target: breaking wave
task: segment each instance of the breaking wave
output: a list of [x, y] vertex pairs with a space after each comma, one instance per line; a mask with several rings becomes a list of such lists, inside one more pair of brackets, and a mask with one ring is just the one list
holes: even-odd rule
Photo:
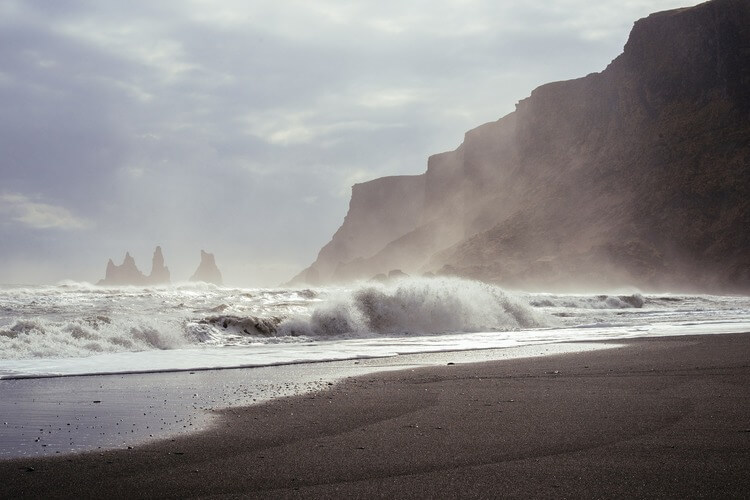
[[96, 316], [67, 321], [54, 321], [46, 319], [28, 319], [18, 320], [8, 325], [0, 326], [0, 359], [84, 357], [94, 354], [129, 351], [138, 351], [158, 349], [173, 349], [186, 346], [188, 342], [179, 325], [159, 324], [154, 321], [150, 324], [144, 321], [127, 322], [115, 321], [106, 316]]
[[396, 353], [495, 347], [573, 340], [693, 333], [723, 333], [747, 331], [750, 323], [750, 298], [741, 296], [677, 295], [561, 295], [546, 293], [509, 293], [494, 285], [454, 278], [404, 278], [387, 283], [364, 283], [350, 287], [328, 287], [312, 289], [251, 289], [182, 284], [159, 287], [100, 287], [85, 283], [63, 282], [53, 286], [0, 285], [0, 377], [35, 374], [119, 372], [202, 367], [256, 366], [304, 360], [313, 361], [391, 355]]
[[285, 335], [324, 336], [348, 334], [411, 334], [462, 333], [485, 331], [505, 331], [546, 325], [542, 315], [521, 300], [511, 296], [498, 287], [483, 283], [452, 278], [413, 278], [398, 281], [392, 284], [367, 284], [353, 290], [342, 293], [315, 307], [309, 316], [286, 319], [279, 325], [278, 332]]
[[657, 322], [704, 321], [708, 318], [744, 318], [748, 313], [747, 298], [700, 296], [581, 295], [510, 293], [497, 286], [458, 278], [440, 277], [436, 278], [405, 278], [386, 283], [363, 283], [350, 287], [307, 289], [252, 289], [193, 286], [106, 288], [83, 283], [66, 282], [53, 286], [0, 286], [0, 360], [47, 359], [87, 357], [98, 354], [200, 348], [306, 343], [321, 340], [332, 340], [393, 338], [396, 343], [406, 341], [404, 337], [435, 337], [440, 335], [522, 331], [544, 328], [578, 328], [582, 325], [609, 325], [632, 326]]
[[544, 326], [549, 316], [533, 308], [524, 300], [508, 294], [496, 286], [453, 278], [410, 278], [387, 284], [363, 284], [353, 288], [310, 290], [240, 290], [192, 287], [107, 289], [79, 283], [62, 283], [53, 288], [3, 290], [11, 307], [0, 321], [0, 359], [85, 357], [93, 354], [175, 349], [201, 345], [226, 346], [281, 342], [301, 342], [323, 338], [416, 335], [489, 331], [504, 331]]
[[620, 309], [635, 308], [639, 309], [644, 306], [645, 300], [639, 292], [631, 295], [606, 295], [565, 297], [565, 296], [546, 297], [538, 298], [530, 302], [530, 305], [537, 307], [557, 307], [583, 309]]

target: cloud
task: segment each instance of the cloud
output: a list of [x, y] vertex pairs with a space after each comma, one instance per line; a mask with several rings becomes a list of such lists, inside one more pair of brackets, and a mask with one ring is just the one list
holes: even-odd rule
[[404, 123], [384, 123], [378, 120], [350, 120], [332, 113], [327, 114], [313, 111], [301, 112], [291, 110], [278, 109], [269, 111], [247, 115], [239, 120], [241, 126], [246, 133], [272, 145], [283, 146], [315, 143], [320, 147], [330, 147], [343, 137], [355, 133], [369, 133], [380, 130], [404, 128]]
[[87, 228], [91, 225], [86, 219], [77, 217], [63, 207], [31, 200], [24, 195], [12, 193], [2, 193], [0, 197], [0, 215], [4, 216], [11, 220], [35, 229], [45, 229], [78, 230]]
[[[83, 246], [103, 259], [141, 248], [147, 259], [155, 244], [161, 244], [176, 274], [182, 264], [190, 275], [201, 247], [214, 251], [228, 276], [244, 274], [241, 282], [259, 284], [250, 268], [267, 269], [257, 275], [308, 265], [340, 224], [346, 212], [351, 184], [381, 176], [424, 172], [428, 155], [457, 147], [466, 130], [503, 116], [540, 84], [601, 70], [620, 52], [633, 21], [651, 11], [679, 6], [684, 0], [552, 0], [538, 3], [480, 0], [341, 2], [336, 0], [302, 1], [180, 0], [116, 2], [0, 0], [0, 148], [1, 152], [0, 263], [27, 256], [30, 248], [59, 267], [59, 273], [91, 268], [89, 276], [54, 276], [97, 280], [101, 270], [77, 250]], [[44, 239], [48, 228], [64, 229]], [[0, 266], [0, 284], [8, 271]]]

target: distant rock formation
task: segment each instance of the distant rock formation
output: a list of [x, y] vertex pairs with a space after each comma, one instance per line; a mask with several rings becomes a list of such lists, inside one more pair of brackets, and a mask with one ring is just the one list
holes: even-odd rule
[[160, 246], [156, 246], [152, 262], [152, 270], [150, 275], [146, 276], [138, 269], [132, 256], [127, 251], [122, 265], [117, 266], [110, 258], [108, 262], [104, 279], [100, 280], [97, 284], [107, 286], [145, 286], [155, 284], [170, 284], [170, 273], [168, 269], [164, 264], [164, 260]]
[[190, 277], [190, 281], [199, 281], [218, 285], [222, 285], [223, 281], [221, 273], [216, 264], [214, 255], [201, 250], [201, 261], [195, 273]]
[[148, 282], [152, 284], [166, 284], [170, 283], [170, 273], [168, 267], [165, 266], [163, 257], [161, 247], [157, 245], [152, 260], [152, 268], [150, 276], [148, 278]]
[[98, 285], [122, 286], [129, 285], [141, 286], [146, 284], [147, 277], [138, 269], [132, 256], [127, 251], [125, 257], [121, 265], [115, 265], [111, 258], [109, 259], [106, 270], [105, 278], [99, 281]]
[[291, 281], [318, 284], [362, 279], [397, 268], [414, 275], [428, 272], [469, 277], [527, 289], [562, 289], [580, 286], [607, 288], [625, 286], [722, 291], [750, 291], [750, 28], [750, 3], [746, 0], [713, 0], [693, 7], [657, 13], [636, 22], [623, 52], [604, 71], [574, 80], [547, 84], [536, 89], [507, 116], [467, 132], [462, 144], [454, 151], [430, 156], [424, 175], [382, 178], [354, 186], [348, 214], [342, 225], [312, 265]]

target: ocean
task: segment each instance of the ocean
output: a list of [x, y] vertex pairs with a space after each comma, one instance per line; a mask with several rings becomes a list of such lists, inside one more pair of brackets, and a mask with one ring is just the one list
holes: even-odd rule
[[204, 284], [183, 284], [161, 287], [101, 287], [85, 283], [65, 282], [52, 286], [0, 285], [0, 379], [74, 375], [140, 373], [272, 365], [395, 356], [400, 354], [499, 348], [562, 342], [694, 334], [750, 332], [750, 297], [733, 296], [628, 293], [585, 295], [511, 292], [490, 284], [454, 278], [408, 278], [390, 283], [364, 283], [343, 287], [258, 289], [221, 287]]

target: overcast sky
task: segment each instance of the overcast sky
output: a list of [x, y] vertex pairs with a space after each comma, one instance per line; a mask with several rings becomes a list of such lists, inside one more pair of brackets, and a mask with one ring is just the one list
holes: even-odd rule
[[198, 265], [201, 248], [213, 253], [229, 284], [275, 286], [311, 263], [345, 217], [352, 184], [386, 175], [423, 173], [428, 155], [456, 148], [467, 130], [507, 114], [538, 85], [601, 71], [622, 49], [634, 21], [652, 12], [699, 3], [693, 0], [555, 0], [531, 2], [497, 0], [407, 1], [175, 0], [114, 2], [61, 0], [0, 0], [0, 283], [52, 283], [65, 279], [94, 282], [103, 276], [108, 257], [119, 264], [128, 249], [144, 273], [149, 273], [154, 246], [161, 245], [174, 282], [187, 279]]

